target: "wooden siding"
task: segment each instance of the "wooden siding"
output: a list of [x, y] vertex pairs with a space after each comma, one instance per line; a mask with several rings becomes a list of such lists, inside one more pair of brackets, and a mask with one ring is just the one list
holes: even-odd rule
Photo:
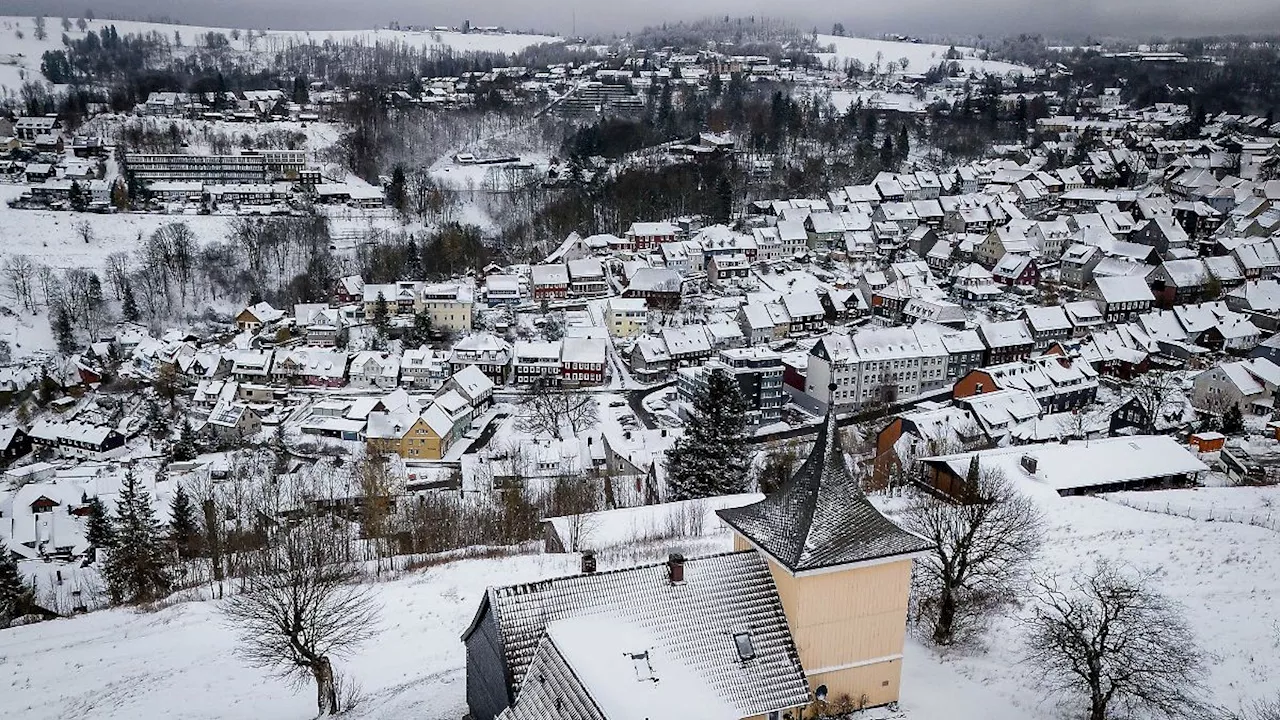
[[[900, 659], [852, 668], [809, 677], [811, 691], [824, 683], [828, 688], [828, 702], [834, 702], [846, 694], [853, 702], [855, 707], [875, 707], [898, 701], [899, 697], [902, 663]], [[811, 716], [806, 712], [805, 717]]]
[[[807, 576], [796, 577], [769, 559], [769, 564], [800, 658], [811, 688], [827, 684], [830, 699], [847, 695], [856, 702], [865, 694], [869, 705], [881, 705], [897, 700], [911, 581], [912, 559], [896, 561]], [[887, 657], [896, 659], [821, 673], [817, 671], [823, 668], [837, 668]], [[735, 533], [734, 544], [736, 550], [751, 549], [750, 543]]]
[[498, 630], [492, 609], [486, 605], [485, 615], [465, 641], [467, 659], [466, 666], [466, 695], [471, 717], [475, 720], [494, 720], [511, 702], [506, 677], [505, 661]]

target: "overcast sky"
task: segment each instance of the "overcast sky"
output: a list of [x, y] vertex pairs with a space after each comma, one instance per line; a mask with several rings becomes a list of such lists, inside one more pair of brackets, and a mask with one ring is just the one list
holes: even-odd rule
[[913, 34], [1000, 34], [1035, 31], [1051, 35], [1125, 36], [1144, 40], [1157, 34], [1280, 33], [1280, 2], [1273, 0], [897, 0], [861, 4], [847, 0], [645, 0], [641, 2], [616, 2], [600, 0], [281, 0], [0, 0], [0, 14], [78, 15], [90, 6], [101, 16], [112, 14], [142, 18], [164, 15], [188, 24], [266, 28], [328, 29], [373, 27], [394, 19], [406, 24], [460, 24], [463, 20], [568, 34], [576, 23], [577, 32], [621, 33], [649, 24], [723, 14], [783, 17], [827, 33], [835, 20], [843, 23], [852, 34], [906, 33]]

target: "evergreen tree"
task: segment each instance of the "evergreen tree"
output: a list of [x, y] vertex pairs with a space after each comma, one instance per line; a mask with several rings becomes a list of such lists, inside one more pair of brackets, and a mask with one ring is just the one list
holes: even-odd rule
[[1222, 432], [1228, 434], [1237, 434], [1243, 432], [1244, 428], [1244, 421], [1243, 414], [1237, 403], [1231, 403], [1226, 409], [1223, 414], [1222, 425]]
[[113, 526], [116, 537], [116, 546], [110, 552], [104, 565], [103, 572], [113, 603], [143, 603], [152, 601], [164, 595], [170, 587], [167, 556], [161, 527], [155, 516], [150, 494], [142, 488], [133, 469], [128, 468], [119, 498]]
[[76, 349], [76, 342], [71, 320], [70, 314], [65, 305], [59, 305], [54, 314], [53, 329], [59, 352], [65, 355], [71, 355]]
[[146, 415], [148, 428], [153, 438], [158, 439], [163, 439], [169, 436], [170, 432], [170, 427], [159, 405], [154, 396], [148, 396], [146, 403], [147, 412]]
[[694, 394], [692, 412], [685, 426], [685, 433], [666, 454], [670, 496], [673, 501], [740, 493], [746, 490], [750, 456], [746, 440], [745, 425], [748, 408], [739, 391], [735, 377], [723, 370], [715, 369], [706, 374], [704, 385]]
[[284, 422], [276, 425], [275, 432], [273, 433], [271, 445], [274, 456], [274, 470], [277, 476], [288, 472], [290, 461], [290, 457], [286, 439]]
[[887, 171], [894, 167], [896, 157], [892, 138], [887, 133], [884, 138], [880, 151], [880, 165]]
[[402, 165], [396, 164], [392, 173], [391, 179], [386, 188], [386, 200], [389, 205], [399, 211], [404, 212], [407, 206], [406, 181], [405, 172]]
[[42, 374], [38, 389], [37, 404], [41, 407], [45, 407], [57, 397], [60, 389], [59, 383], [50, 376], [46, 370], [42, 370]]
[[182, 485], [178, 483], [171, 502], [171, 519], [169, 525], [169, 539], [181, 559], [188, 559], [194, 556], [199, 536], [199, 530], [196, 520], [194, 506]]
[[114, 528], [105, 506], [100, 499], [95, 497], [88, 504], [89, 515], [87, 520], [86, 539], [93, 548], [109, 549], [115, 547], [115, 537]]
[[35, 601], [33, 588], [24, 580], [12, 555], [4, 550], [0, 555], [0, 628], [6, 628], [16, 618], [28, 614], [32, 611]]
[[379, 291], [375, 300], [371, 320], [371, 322], [377, 334], [379, 342], [384, 342], [389, 335], [390, 319], [388, 304], [383, 292]]
[[179, 438], [172, 448], [171, 455], [172, 459], [176, 461], [184, 461], [193, 460], [198, 454], [194, 431], [188, 419], [184, 418], [179, 434]]

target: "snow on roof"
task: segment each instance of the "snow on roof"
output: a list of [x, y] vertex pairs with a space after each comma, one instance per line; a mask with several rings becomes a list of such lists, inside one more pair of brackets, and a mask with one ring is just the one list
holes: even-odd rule
[[1250, 281], [1232, 290], [1226, 297], [1238, 300], [1249, 309], [1259, 312], [1280, 312], [1280, 281], [1269, 280]]
[[[768, 566], [757, 552], [739, 552], [685, 560], [683, 585], [671, 585], [666, 563], [560, 578], [489, 589], [465, 638], [469, 638], [487, 612], [492, 612], [499, 629], [500, 652], [514, 689], [521, 693], [533, 661], [551, 625], [561, 620], [600, 616], [625, 620], [652, 635], [657, 646], [698, 674], [707, 690], [731, 704], [737, 717], [761, 715], [777, 709], [805, 705], [809, 699], [808, 686]], [[733, 635], [749, 631], [755, 658], [743, 662]]]
[[1197, 258], [1193, 259], [1165, 260], [1162, 266], [1164, 272], [1176, 287], [1196, 287], [1206, 284], [1209, 278], [1209, 274], [1203, 261]]
[[711, 688], [706, 679], [654, 634], [628, 620], [603, 615], [568, 618], [549, 623], [546, 630], [548, 639], [554, 645], [604, 717], [610, 720], [648, 720], [653, 717], [693, 717], [709, 720], [736, 720], [744, 714], [722, 695]]
[[661, 338], [668, 352], [674, 354], [709, 352], [711, 348], [705, 329], [701, 326], [686, 326], [682, 327], [664, 327], [661, 331]]
[[563, 340], [562, 361], [568, 363], [604, 365], [606, 361], [607, 347], [607, 342], [601, 339], [567, 337]]
[[1048, 332], [1056, 330], [1070, 330], [1072, 325], [1063, 306], [1028, 306], [1024, 308], [1024, 316], [1033, 330], [1037, 332]]
[[673, 236], [678, 233], [678, 229], [675, 225], [665, 222], [636, 222], [631, 225], [629, 233], [634, 236], [646, 237], [667, 236]]
[[989, 347], [1004, 347], [1033, 344], [1034, 340], [1024, 321], [1020, 320], [1010, 320], [1012, 321], [980, 323], [977, 330]]
[[570, 277], [575, 279], [586, 278], [604, 278], [604, 272], [603, 266], [599, 260], [592, 258], [586, 258], [582, 259], [568, 261], [568, 272]]
[[467, 365], [461, 369], [450, 378], [450, 386], [456, 386], [473, 404], [487, 392], [491, 391], [495, 386], [492, 380], [476, 365]]
[[808, 234], [803, 221], [784, 220], [780, 220], [777, 225], [779, 236], [784, 243], [800, 241], [801, 242], [807, 242], [808, 238]]
[[1105, 303], [1148, 302], [1154, 302], [1154, 296], [1148, 286], [1144, 277], [1127, 275], [1112, 277], [1094, 277], [1094, 283], [1100, 297]]
[[[1034, 481], [1058, 491], [1113, 486], [1172, 476], [1205, 472], [1209, 468], [1173, 438], [1161, 435], [1132, 436], [1040, 445], [1029, 445], [944, 456], [923, 460], [945, 465], [960, 477], [967, 475], [971, 456], [978, 455], [980, 468], [999, 468], [1007, 478]], [[1035, 472], [1028, 471], [1022, 458], [1031, 458], [1034, 462]]]
[[788, 314], [794, 319], [825, 315], [825, 311], [816, 293], [812, 292], [796, 292], [783, 295], [781, 300]]
[[531, 277], [534, 285], [567, 285], [569, 280], [569, 275], [567, 267], [563, 264], [552, 264], [534, 265], [531, 269]]
[[679, 293], [681, 289], [681, 275], [673, 269], [645, 267], [637, 270], [631, 277], [628, 284], [628, 290], [635, 292], [656, 292]]

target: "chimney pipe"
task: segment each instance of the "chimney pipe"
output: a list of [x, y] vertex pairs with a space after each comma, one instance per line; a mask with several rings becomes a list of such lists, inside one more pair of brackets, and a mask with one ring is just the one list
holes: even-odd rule
[[683, 555], [679, 553], [671, 553], [668, 560], [669, 582], [674, 585], [684, 584], [684, 567], [685, 559]]
[[595, 573], [597, 568], [596, 555], [594, 550], [583, 550], [581, 560], [581, 570], [583, 574], [590, 574]]

